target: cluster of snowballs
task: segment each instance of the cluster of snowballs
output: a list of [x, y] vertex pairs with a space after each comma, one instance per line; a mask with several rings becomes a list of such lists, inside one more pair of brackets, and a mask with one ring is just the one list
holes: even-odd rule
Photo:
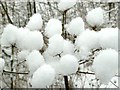
[[[60, 20], [56, 19], [50, 19], [46, 25], [44, 35], [48, 37], [49, 41], [47, 49], [46, 49], [42, 55], [39, 51], [43, 48], [44, 44], [43, 35], [39, 30], [42, 28], [43, 22], [41, 15], [37, 13], [32, 16], [29, 21], [25, 28], [19, 28], [13, 25], [9, 24], [5, 27], [1, 38], [1, 44], [2, 48], [8, 47], [12, 45], [14, 45], [18, 48], [20, 52], [18, 54], [18, 60], [26, 60], [26, 63], [28, 66], [30, 73], [29, 75], [33, 77], [31, 79], [30, 81], [33, 88], [44, 88], [49, 85], [51, 85], [54, 81], [55, 77], [60, 74], [65, 75], [69, 75], [75, 73], [76, 73], [77, 70], [79, 65], [78, 62], [81, 59], [85, 59], [88, 55], [89, 57], [89, 52], [93, 49], [101, 47], [106, 50], [102, 50], [97, 57], [95, 57], [93, 64], [93, 68], [95, 72], [96, 76], [101, 82], [105, 84], [109, 82], [112, 77], [116, 74], [118, 61], [118, 39], [117, 41], [118, 35], [118, 29], [116, 28], [103, 28], [101, 31], [97, 32], [87, 29], [86, 31], [84, 27], [84, 22], [82, 18], [81, 17], [77, 17], [70, 22], [66, 28], [66, 31], [72, 35], [76, 35], [77, 37], [74, 45], [70, 40], [66, 40], [61, 36], [62, 32], [62, 25]], [[102, 25], [104, 21], [103, 16], [104, 11], [100, 8], [96, 8], [95, 10], [89, 11], [86, 17], [88, 23], [92, 26], [97, 26]], [[74, 0], [74, 3], [69, 3], [66, 1], [67, 3], [62, 3], [66, 0], [61, 0], [58, 6], [61, 11], [64, 11], [74, 6], [77, 1], [78, 0]], [[0, 59], [0, 71], [2, 71], [5, 63], [3, 59]], [[79, 52], [75, 53], [75, 49], [79, 50]]]

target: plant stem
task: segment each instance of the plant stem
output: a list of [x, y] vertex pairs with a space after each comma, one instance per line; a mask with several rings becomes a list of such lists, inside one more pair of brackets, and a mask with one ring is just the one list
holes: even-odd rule
[[68, 76], [64, 76], [65, 88], [67, 90], [69, 90], [68, 78]]
[[67, 35], [65, 29], [66, 19], [66, 15], [67, 11], [66, 9], [63, 13], [62, 18], [62, 34], [65, 39], [67, 38]]
[[[13, 71], [13, 66], [14, 54], [14, 46], [12, 44], [12, 52], [11, 65], [11, 71], [12, 73]], [[14, 81], [13, 80], [13, 76], [11, 72], [11, 88], [12, 89], [13, 89], [13, 85]]]

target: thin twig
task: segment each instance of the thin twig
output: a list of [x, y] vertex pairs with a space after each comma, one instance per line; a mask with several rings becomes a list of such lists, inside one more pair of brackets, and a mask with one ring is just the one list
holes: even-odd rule
[[114, 83], [111, 81], [110, 81], [114, 86], [120, 89], [120, 87], [119, 87]]
[[89, 72], [77, 71], [77, 74], [90, 74], [95, 75], [95, 73], [93, 72]]
[[28, 74], [28, 72], [24, 73], [18, 72], [14, 72], [3, 70], [3, 73], [7, 73], [12, 74], [10, 73], [15, 74]]

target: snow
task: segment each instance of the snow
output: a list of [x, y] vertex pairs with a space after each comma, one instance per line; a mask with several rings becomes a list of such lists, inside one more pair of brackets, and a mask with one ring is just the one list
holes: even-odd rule
[[5, 64], [5, 63], [4, 59], [0, 58], [0, 72], [2, 72], [4, 68]]
[[19, 28], [16, 34], [17, 38], [16, 36], [16, 44], [17, 48], [25, 50], [23, 48], [23, 44], [24, 46], [23, 42], [24, 43], [23, 40], [24, 38], [25, 40], [25, 36], [26, 38], [30, 31], [28, 30], [30, 29], [24, 28]]
[[76, 73], [77, 69], [78, 71], [78, 67], [79, 63], [78, 65], [78, 59], [74, 56], [69, 54], [65, 54], [67, 55], [62, 56], [60, 60], [60, 62], [61, 74], [66, 75], [67, 75], [71, 74]]
[[92, 66], [95, 72], [96, 77], [101, 80], [99, 81], [104, 84], [108, 84], [108, 83], [117, 72], [118, 68], [118, 52], [117, 52], [113, 49], [105, 49], [107, 50], [103, 50], [98, 54], [99, 55], [95, 57], [93, 64], [93, 66]]
[[64, 40], [63, 47], [63, 51], [62, 55], [69, 54], [73, 54], [74, 52], [74, 45], [71, 41], [67, 40]]
[[19, 61], [21, 61], [25, 60], [27, 56], [28, 56], [30, 52], [26, 50], [21, 50], [23, 51], [18, 52], [17, 57]]
[[60, 56], [67, 54], [73, 54], [74, 52], [74, 45], [71, 41], [67, 40], [66, 39], [65, 41], [61, 35], [55, 35], [49, 39], [49, 42], [48, 47], [44, 53], [43, 54], [47, 62], [59, 60], [60, 57], [55, 55], [59, 54], [62, 55]]
[[31, 17], [30, 18], [29, 22], [27, 23], [26, 28], [30, 29], [32, 31], [36, 30], [40, 30], [42, 28], [43, 22], [41, 15], [38, 13], [35, 14]]
[[5, 27], [1, 37], [1, 45], [4, 46], [9, 46], [15, 44], [16, 40], [16, 32], [18, 28], [15, 26], [11, 24], [7, 24], [6, 27]]
[[73, 1], [67, 0], [60, 0], [59, 4], [58, 5], [59, 10], [64, 11], [69, 9], [75, 5], [77, 1], [78, 0], [71, 0]]
[[43, 63], [44, 65], [44, 60], [43, 56], [38, 52], [40, 51], [34, 50], [26, 57], [26, 64], [27, 64], [30, 71], [30, 75], [32, 75]]
[[49, 63], [59, 61], [60, 57], [58, 56], [53, 56], [48, 53], [48, 50], [46, 50], [46, 52], [45, 50], [43, 54], [42, 54], [44, 58], [46, 63]]
[[82, 47], [84, 47], [88, 49], [89, 50], [94, 48], [98, 48], [99, 46], [99, 44], [98, 39], [99, 41], [97, 32], [88, 30], [85, 31], [78, 36], [75, 42], [75, 44], [79, 51], [81, 48]]
[[24, 50], [34, 50], [35, 49], [40, 50], [42, 48], [44, 43], [43, 38], [43, 34], [42, 36], [41, 32], [37, 31], [29, 31], [29, 30], [25, 28], [22, 28], [18, 31], [17, 36], [17, 43], [16, 44], [19, 49]]
[[86, 19], [87, 23], [93, 27], [95, 26], [99, 26], [103, 24], [104, 22], [104, 9], [103, 11], [101, 7], [99, 7], [94, 9], [90, 11], [89, 11], [86, 17]]
[[60, 21], [57, 19], [50, 19], [47, 24], [45, 28], [45, 35], [50, 38], [51, 37], [56, 34], [62, 34], [62, 25], [61, 21]]
[[103, 30], [102, 28], [100, 32], [99, 30], [99, 40], [100, 46], [104, 49], [109, 48], [116, 49], [114, 50], [118, 51], [118, 28], [103, 28]]
[[[120, 36], [118, 36], [118, 45], [120, 45]], [[120, 30], [118, 30], [118, 35], [120, 35]], [[118, 50], [120, 51], [120, 46], [118, 46]]]
[[66, 30], [72, 35], [78, 35], [84, 31], [84, 22], [82, 18], [81, 17], [77, 17], [73, 19], [72, 20], [69, 24]]
[[46, 64], [42, 65], [39, 69], [38, 67], [37, 71], [34, 72], [36, 73], [34, 73], [31, 81], [32, 87], [33, 88], [46, 88], [46, 86], [52, 85], [53, 82], [55, 78], [55, 71], [50, 65]]
[[60, 74], [61, 74], [61, 72], [60, 61], [56, 61], [58, 60], [51, 62], [48, 63], [48, 64], [55, 69], [56, 75], [56, 76]]
[[80, 59], [87, 59], [90, 54], [90, 51], [87, 47], [81, 46], [79, 52], [76, 52], [74, 53], [77, 58]]
[[80, 51], [77, 53], [75, 53], [75, 56], [80, 59], [85, 59], [89, 56], [91, 49], [99, 48], [100, 47], [99, 42], [99, 40], [98, 33], [94, 31], [92, 31], [88, 29], [83, 32], [78, 36], [77, 37], [75, 41], [75, 48]]
[[62, 36], [58, 34], [55, 35], [49, 39], [48, 49], [47, 47], [48, 53], [52, 56], [56, 56], [54, 55], [58, 54], [62, 53], [63, 49], [63, 46], [64, 40]]

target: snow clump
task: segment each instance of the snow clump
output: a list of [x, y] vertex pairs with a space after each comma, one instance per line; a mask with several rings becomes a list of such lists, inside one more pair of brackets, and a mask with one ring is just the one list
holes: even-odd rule
[[44, 42], [43, 39], [43, 34], [42, 36], [41, 32], [37, 31], [29, 31], [28, 29], [24, 28], [20, 28], [17, 34], [17, 43], [16, 44], [19, 49], [24, 50], [36, 50], [34, 49], [39, 50], [43, 47]]
[[89, 22], [87, 23], [93, 27], [102, 25], [104, 22], [104, 10], [100, 7], [94, 9], [90, 11], [89, 11], [86, 17], [86, 21]]
[[41, 15], [38, 13], [35, 14], [31, 17], [30, 18], [29, 22], [27, 23], [26, 28], [27, 28], [32, 31], [36, 30], [40, 30], [42, 28], [43, 22]]
[[53, 56], [56, 56], [54, 55], [58, 54], [62, 53], [63, 49], [63, 46], [64, 40], [62, 36], [58, 34], [55, 35], [49, 39], [48, 49], [47, 47], [47, 49], [49, 54]]
[[78, 0], [71, 0], [73, 1], [67, 0], [60, 0], [59, 4], [58, 5], [59, 10], [64, 11], [69, 9], [75, 5], [77, 1]]
[[7, 26], [5, 27], [1, 37], [1, 45], [4, 46], [10, 46], [15, 44], [16, 40], [16, 32], [18, 28], [15, 26], [11, 24], [7, 24], [9, 25], [5, 25]]
[[77, 72], [76, 71], [78, 70], [79, 63], [78, 65], [78, 59], [74, 56], [69, 54], [65, 54], [67, 55], [62, 56], [60, 60], [60, 62], [61, 74], [66, 75], [72, 74]]
[[26, 57], [26, 64], [27, 64], [30, 71], [30, 75], [32, 75], [43, 63], [44, 65], [44, 60], [43, 56], [38, 52], [40, 51], [34, 50]]
[[71, 21], [68, 26], [66, 30], [72, 35], [78, 35], [84, 31], [84, 22], [82, 18], [81, 17], [77, 17]]
[[99, 81], [104, 84], [108, 84], [108, 83], [117, 72], [118, 68], [118, 52], [113, 49], [105, 49], [107, 50], [103, 50], [98, 54], [99, 55], [95, 57], [93, 64], [93, 66], [92, 66], [95, 72], [96, 77], [101, 80]]
[[62, 25], [61, 21], [60, 21], [57, 19], [50, 19], [47, 24], [45, 30], [45, 35], [50, 38], [51, 37], [56, 34], [62, 34]]
[[31, 82], [32, 88], [46, 88], [46, 86], [52, 85], [53, 82], [55, 78], [55, 74], [56, 74], [54, 69], [49, 65], [47, 64], [45, 64], [43, 65], [37, 69], [33, 75]]
[[118, 28], [102, 28], [104, 29], [100, 29], [102, 30], [98, 32], [99, 34], [98, 33], [99, 37], [99, 41], [100, 45], [103, 49], [109, 48], [116, 49], [114, 50], [118, 51]]

